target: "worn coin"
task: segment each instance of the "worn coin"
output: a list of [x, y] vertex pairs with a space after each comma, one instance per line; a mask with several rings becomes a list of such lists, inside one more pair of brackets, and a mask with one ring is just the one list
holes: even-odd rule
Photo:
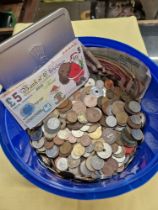
[[84, 125], [79, 129], [84, 132], [85, 132], [89, 130], [90, 129], [90, 125], [88, 124]]
[[77, 120], [77, 113], [75, 111], [71, 110], [67, 112], [66, 115], [66, 119], [71, 123], [75, 123]]
[[97, 97], [93, 95], [86, 95], [83, 100], [84, 104], [88, 107], [95, 107], [97, 104]]
[[95, 155], [96, 156], [92, 156], [91, 161], [91, 166], [96, 170], [101, 170], [103, 168], [104, 164], [104, 160]]
[[58, 156], [59, 152], [59, 146], [58, 148], [55, 144], [51, 149], [47, 149], [46, 152], [47, 157], [52, 158], [54, 158]]
[[71, 132], [74, 137], [78, 138], [84, 135], [84, 132], [80, 130], [72, 130]]
[[82, 160], [78, 159], [73, 159], [71, 155], [68, 157], [68, 167], [71, 168], [75, 168], [79, 166], [80, 165], [80, 161]]
[[85, 152], [85, 147], [83, 147], [80, 143], [76, 143], [73, 148], [73, 153], [77, 156], [82, 156]]
[[54, 144], [58, 145], [59, 146], [63, 144], [64, 142], [64, 140], [59, 138], [57, 135], [53, 140]]
[[70, 154], [72, 149], [72, 144], [67, 141], [65, 142], [63, 142], [65, 143], [61, 145], [59, 149], [61, 154], [66, 155]]
[[61, 126], [60, 129], [62, 130], [66, 128], [66, 120], [61, 118], [59, 119], [60, 121]]
[[72, 109], [74, 111], [78, 114], [81, 113], [85, 113], [86, 111], [86, 107], [83, 102], [79, 101], [75, 101], [73, 104]]
[[103, 142], [99, 141], [96, 141], [94, 144], [94, 149], [96, 152], [100, 152], [103, 151], [104, 147]]
[[40, 128], [29, 130], [28, 129], [28, 133], [32, 141], [39, 141], [42, 137], [43, 133], [42, 132], [41, 126]]
[[91, 107], [93, 108], [88, 108], [86, 112], [86, 116], [88, 121], [92, 123], [98, 122], [101, 118], [102, 117], [102, 113], [100, 109], [99, 108]]
[[107, 116], [106, 118], [106, 122], [107, 126], [111, 127], [115, 127], [117, 125], [117, 121], [115, 117], [113, 116]]
[[89, 171], [95, 171], [94, 167], [93, 169], [91, 162], [92, 164], [92, 157], [94, 156], [89, 156], [86, 160], [86, 165]]
[[140, 104], [136, 101], [130, 101], [128, 105], [128, 108], [134, 113], [139, 113], [141, 109], [141, 108]]
[[105, 80], [104, 85], [106, 89], [112, 89], [114, 86], [114, 84], [112, 80]]
[[104, 86], [104, 82], [101, 80], [97, 80], [95, 84], [96, 87], [99, 88], [103, 88]]
[[116, 113], [116, 115], [117, 123], [122, 126], [125, 126], [127, 124], [128, 116], [126, 113], [127, 112], [122, 111], [124, 112], [120, 112]]
[[58, 170], [61, 171], [66, 171], [68, 168], [68, 162], [67, 158], [59, 157], [55, 160], [55, 164]]
[[79, 123], [86, 124], [88, 122], [86, 116], [86, 114], [84, 113], [80, 113], [80, 115], [79, 113], [77, 118], [79, 122]]
[[69, 129], [68, 128], [64, 128], [66, 129], [60, 130], [57, 134], [57, 135], [60, 139], [64, 139], [65, 140], [69, 138], [67, 137], [69, 137], [71, 133]]
[[118, 136], [117, 137], [117, 132], [111, 128], [107, 128], [103, 129], [103, 131], [102, 136], [105, 141], [109, 144], [113, 144], [116, 140]]
[[54, 143], [54, 141], [47, 141], [45, 138], [44, 147], [47, 149], [51, 149], [53, 147]]
[[95, 140], [98, 139], [102, 136], [102, 129], [100, 125], [94, 132], [88, 133], [89, 137]]
[[33, 148], [38, 149], [42, 147], [43, 147], [45, 141], [43, 137], [39, 140], [37, 141], [32, 141], [31, 144]]
[[45, 121], [44, 125], [44, 129], [47, 133], [52, 134], [53, 134], [59, 131], [60, 129], [60, 120], [58, 118], [52, 117], [50, 118], [46, 121]]
[[79, 138], [79, 143], [80, 141], [81, 145], [85, 147], [90, 145], [92, 142], [88, 135], [86, 134], [83, 135], [83, 136]]
[[86, 165], [86, 161], [85, 160], [81, 162], [80, 167], [80, 171], [82, 175], [86, 177], [90, 177], [91, 173], [91, 171], [89, 171]]
[[142, 129], [133, 129], [132, 128], [131, 133], [132, 136], [135, 140], [140, 141], [144, 138], [144, 135], [142, 131], [140, 130]]
[[104, 89], [103, 88], [99, 88], [94, 86], [94, 87], [91, 88], [91, 94], [96, 97], [97, 97], [97, 98], [101, 96], [105, 96], [104, 91]]

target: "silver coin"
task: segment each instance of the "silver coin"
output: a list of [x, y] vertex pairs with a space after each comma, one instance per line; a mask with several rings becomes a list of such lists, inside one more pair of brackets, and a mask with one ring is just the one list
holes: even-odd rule
[[99, 89], [104, 87], [104, 82], [101, 80], [97, 80], [96, 83], [96, 87], [99, 88]]
[[40, 128], [31, 130], [28, 130], [28, 133], [32, 141], [39, 141], [42, 137], [43, 133], [41, 127]]
[[43, 137], [38, 141], [32, 141], [31, 144], [33, 148], [38, 149], [42, 147], [43, 147], [44, 143], [44, 141], [45, 141]]
[[68, 167], [71, 168], [75, 168], [79, 166], [80, 162], [80, 158], [78, 159], [73, 159], [71, 155], [68, 157]]
[[116, 157], [112, 155], [112, 158], [118, 162], [119, 163], [121, 163], [125, 161], [126, 157], [125, 154], [123, 157], [119, 158]]
[[76, 178], [77, 177], [81, 176], [81, 174], [80, 172], [79, 168], [80, 167], [75, 167], [77, 168], [70, 168], [68, 169], [70, 173], [74, 174]]
[[104, 147], [104, 150], [100, 152], [97, 152], [97, 154], [100, 158], [104, 159], [108, 159], [112, 154], [112, 148], [109, 144], [105, 143], [103, 143]]
[[91, 163], [92, 161], [92, 157], [94, 156], [89, 156], [86, 160], [86, 165], [89, 171], [94, 171], [96, 170], [92, 167]]
[[141, 112], [140, 114], [139, 112], [139, 115], [141, 119], [141, 124], [143, 128], [146, 122], [146, 118], [145, 114]]
[[101, 170], [103, 168], [104, 164], [104, 160], [95, 155], [96, 156], [92, 156], [91, 161], [91, 166], [96, 170]]
[[91, 177], [94, 179], [101, 179], [101, 175], [99, 171], [95, 171], [91, 173]]
[[115, 127], [117, 125], [117, 121], [115, 117], [113, 116], [107, 116], [106, 119], [106, 124], [110, 127]]
[[117, 132], [111, 128], [107, 128], [103, 129], [103, 131], [102, 136], [105, 141], [109, 144], [112, 144], [116, 141], [117, 137]]
[[67, 158], [60, 157], [55, 160], [55, 164], [58, 170], [61, 171], [66, 171], [68, 168], [68, 162]]
[[88, 177], [92, 174], [91, 173], [86, 166], [86, 161], [85, 160], [81, 162], [80, 167], [80, 171], [83, 176]]
[[106, 114], [109, 116], [113, 116], [112, 109], [112, 105], [108, 105], [108, 107], [106, 109]]
[[132, 128], [131, 133], [132, 136], [135, 140], [140, 141], [144, 138], [144, 135], [142, 131], [140, 130], [142, 129], [133, 129]]
[[139, 113], [141, 109], [141, 108], [140, 104], [136, 101], [130, 101], [128, 105], [128, 108], [134, 113]]
[[90, 94], [91, 94], [98, 97], [103, 96], [104, 96], [104, 92], [102, 88], [98, 88], [95, 86], [96, 87], [92, 87], [91, 90]]
[[139, 115], [134, 115], [130, 116], [131, 121], [135, 124], [140, 125], [141, 123], [141, 119]]
[[92, 144], [88, 145], [90, 146], [85, 147], [85, 152], [87, 153], [91, 153], [94, 149], [94, 145]]
[[59, 147], [56, 146], [56, 145], [52, 145], [54, 146], [50, 149], [47, 149], [46, 151], [46, 155], [50, 158], [54, 158], [58, 156], [59, 152]]
[[60, 129], [60, 120], [58, 118], [54, 117], [51, 117], [47, 119], [48, 120], [44, 122], [44, 130], [48, 133], [52, 134], [58, 132]]

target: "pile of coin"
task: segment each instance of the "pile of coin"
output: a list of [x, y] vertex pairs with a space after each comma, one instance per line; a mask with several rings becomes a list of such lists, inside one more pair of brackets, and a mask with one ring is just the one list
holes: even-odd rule
[[123, 171], [133, 159], [138, 145], [143, 141], [144, 137], [142, 130], [146, 120], [143, 112], [141, 112], [141, 107], [140, 102], [133, 99], [110, 79], [105, 80], [89, 78], [86, 84], [69, 98], [64, 101], [39, 125], [33, 129], [28, 131], [31, 140], [31, 144], [38, 154], [40, 158], [41, 163], [58, 175], [74, 179], [89, 181], [108, 178]]

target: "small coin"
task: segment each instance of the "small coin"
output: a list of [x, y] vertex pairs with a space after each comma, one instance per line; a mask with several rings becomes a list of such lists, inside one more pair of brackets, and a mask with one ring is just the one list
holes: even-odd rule
[[91, 161], [92, 163], [92, 157], [94, 156], [89, 156], [86, 160], [86, 165], [89, 171], [95, 171], [95, 170], [92, 166]]
[[67, 99], [61, 103], [58, 107], [58, 109], [62, 109], [66, 107], [68, 105], [69, 101], [69, 99]]
[[71, 132], [74, 137], [78, 138], [83, 136], [84, 134], [84, 132], [80, 130], [72, 130]]
[[32, 141], [31, 144], [33, 148], [38, 149], [42, 147], [43, 147], [44, 143], [44, 141], [45, 141], [43, 137], [39, 140], [37, 141]]
[[47, 133], [52, 134], [53, 134], [60, 130], [60, 120], [58, 118], [52, 117], [50, 118], [48, 118], [48, 120], [44, 122], [44, 129]]
[[101, 126], [97, 128], [94, 132], [88, 133], [89, 137], [95, 140], [100, 138], [102, 135], [102, 130]]
[[97, 80], [95, 85], [96, 85], [97, 88], [103, 88], [104, 86], [104, 82], [101, 80]]
[[113, 91], [111, 89], [107, 89], [106, 93], [106, 97], [109, 99], [113, 99], [115, 95]]
[[90, 177], [91, 173], [91, 171], [89, 171], [86, 165], [86, 161], [85, 160], [81, 162], [80, 167], [80, 171], [82, 175], [86, 177]]
[[104, 85], [106, 89], [112, 89], [114, 86], [114, 84], [112, 80], [105, 80]]
[[75, 111], [71, 110], [67, 112], [66, 115], [66, 119], [71, 123], [75, 123], [77, 120], [77, 113]]
[[126, 113], [127, 112], [120, 112], [116, 113], [116, 115], [117, 123], [122, 126], [125, 126], [127, 124], [128, 116]]
[[44, 147], [47, 149], [51, 149], [53, 147], [54, 143], [54, 141], [47, 141], [45, 138]]
[[72, 108], [72, 103], [70, 99], [68, 102], [68, 105], [65, 107], [61, 109], [59, 109], [60, 115], [62, 112], [62, 114], [68, 111]]
[[117, 125], [117, 121], [115, 117], [113, 116], [107, 116], [106, 119], [106, 124], [110, 127], [115, 127]]
[[59, 138], [57, 135], [53, 140], [54, 144], [58, 145], [59, 146], [63, 144], [64, 142], [64, 140]]
[[79, 122], [79, 123], [86, 124], [88, 122], [86, 116], [86, 114], [84, 113], [80, 113], [77, 118]]
[[71, 168], [75, 168], [79, 166], [80, 165], [80, 161], [82, 160], [78, 159], [73, 159], [71, 155], [68, 157], [68, 167]]
[[65, 143], [61, 145], [59, 149], [61, 154], [63, 155], [67, 155], [71, 153], [72, 149], [72, 144], [68, 142], [63, 142]]
[[95, 80], [93, 78], [89, 78], [86, 84], [85, 83], [85, 87], [90, 86], [95, 86]]
[[68, 138], [67, 140], [72, 144], [76, 143], [77, 142], [77, 138], [75, 137], [71, 134]]
[[84, 104], [88, 107], [95, 107], [97, 104], [97, 97], [93, 95], [86, 95], [83, 100]]
[[83, 135], [83, 136], [79, 138], [79, 141], [81, 145], [85, 147], [90, 145], [92, 142], [88, 135], [86, 134]]
[[100, 152], [103, 151], [104, 147], [103, 142], [99, 141], [96, 141], [94, 144], [94, 149], [96, 152]]
[[137, 141], [141, 141], [144, 137], [144, 136], [143, 132], [139, 129], [132, 129], [131, 132], [132, 137]]
[[84, 147], [79, 143], [78, 143], [74, 145], [73, 149], [73, 153], [77, 156], [82, 156], [85, 152], [85, 147]]
[[118, 100], [114, 102], [113, 101], [112, 107], [112, 111], [114, 115], [118, 114], [120, 112], [124, 112], [124, 107], [125, 103], [123, 101], [119, 100]]
[[85, 147], [85, 149], [86, 153], [90, 153], [94, 151], [94, 144], [90, 144], [89, 146]]
[[88, 130], [89, 133], [96, 131], [97, 128], [101, 126], [99, 125], [101, 124], [98, 123], [90, 125], [90, 128]]
[[59, 152], [59, 146], [58, 148], [55, 144], [51, 149], [47, 149], [46, 152], [47, 157], [52, 158], [54, 158], [58, 156]]
[[107, 128], [103, 129], [103, 131], [102, 136], [105, 141], [109, 144], [113, 144], [116, 140], [118, 136], [117, 137], [117, 132], [111, 128]]
[[104, 89], [103, 88], [99, 88], [95, 86], [91, 88], [91, 90], [90, 94], [98, 98], [98, 97], [103, 96], [105, 96], [104, 91]]
[[58, 170], [61, 171], [66, 171], [68, 168], [68, 162], [67, 158], [59, 157], [55, 160], [55, 164]]
[[84, 125], [81, 123], [77, 122], [72, 124], [67, 124], [67, 128], [71, 130], [78, 130]]
[[96, 170], [101, 170], [104, 166], [104, 160], [95, 155], [96, 156], [92, 156], [91, 161], [91, 166]]
[[65, 140], [69, 138], [67, 137], [69, 137], [71, 133], [69, 129], [65, 128], [67, 129], [60, 130], [57, 134], [57, 135], [60, 139], [64, 139]]
[[104, 150], [100, 152], [97, 152], [97, 154], [100, 158], [105, 159], [109, 158], [112, 154], [112, 148], [109, 144], [105, 143], [103, 143], [104, 147]]
[[93, 108], [88, 108], [86, 112], [86, 117], [88, 121], [89, 122], [93, 123], [97, 122], [101, 119], [102, 115], [102, 113], [100, 109], [99, 108], [91, 107]]
[[42, 137], [43, 133], [42, 132], [41, 126], [40, 128], [29, 130], [28, 129], [28, 133], [32, 141], [39, 141]]
[[84, 132], [85, 132], [89, 130], [90, 129], [90, 125], [86, 124], [87, 125], [82, 125], [84, 126], [79, 129]]
[[61, 118], [59, 119], [60, 121], [61, 126], [60, 129], [62, 130], [66, 128], [66, 120]]
[[131, 111], [134, 113], [139, 113], [141, 109], [141, 108], [140, 104], [136, 101], [130, 101], [128, 105], [128, 107], [130, 110]]
[[85, 113], [86, 111], [86, 107], [83, 102], [79, 101], [75, 101], [73, 104], [72, 109], [74, 111], [78, 114], [81, 113]]

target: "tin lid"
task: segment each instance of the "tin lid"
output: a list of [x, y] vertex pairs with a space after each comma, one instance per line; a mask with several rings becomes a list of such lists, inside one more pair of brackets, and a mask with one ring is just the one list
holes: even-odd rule
[[4, 42], [0, 46], [0, 83], [3, 85], [4, 89], [7, 89], [33, 73], [36, 71], [51, 58], [66, 45], [70, 42], [75, 38], [70, 19], [67, 9], [62, 8], [49, 15], [21, 32], [14, 36], [10, 39]]

